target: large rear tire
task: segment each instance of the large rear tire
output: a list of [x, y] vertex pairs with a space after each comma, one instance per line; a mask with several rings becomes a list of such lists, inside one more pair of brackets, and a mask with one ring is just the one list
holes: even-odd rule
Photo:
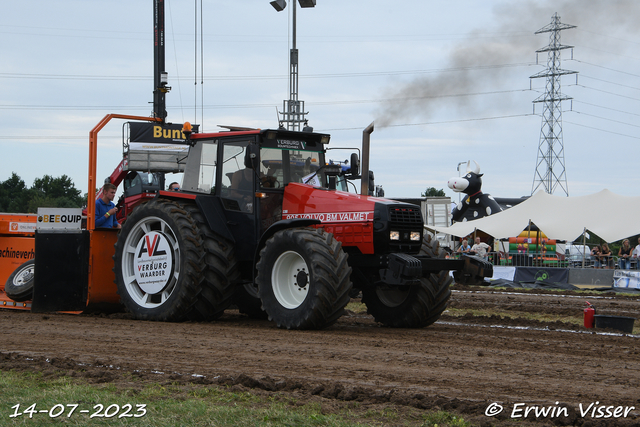
[[278, 327], [289, 329], [321, 329], [334, 323], [344, 313], [344, 308], [349, 301], [349, 294], [352, 285], [349, 278], [351, 270], [347, 262], [347, 256], [342, 249], [341, 243], [336, 240], [331, 233], [326, 233], [323, 229], [305, 228], [293, 228], [279, 231], [269, 238], [260, 253], [260, 259], [257, 265], [258, 273], [256, 280], [263, 308], [270, 320], [275, 321]]
[[[453, 280], [450, 276], [448, 271], [441, 271], [436, 274], [431, 274], [427, 277], [421, 278], [417, 284], [402, 286], [391, 286], [383, 284], [373, 287], [363, 288], [362, 302], [366, 304], [369, 315], [373, 315], [376, 321], [391, 327], [414, 328], [424, 327], [433, 324], [441, 315], [447, 307], [451, 295], [450, 286]], [[419, 255], [426, 255], [433, 258], [438, 257], [443, 258], [447, 253], [439, 248], [439, 243], [429, 235], [425, 235]]]
[[31, 299], [33, 294], [34, 278], [35, 260], [33, 259], [22, 264], [16, 269], [12, 273], [7, 280], [5, 284], [4, 291], [8, 297], [17, 302], [22, 302]]
[[206, 267], [202, 290], [195, 307], [195, 320], [213, 320], [222, 316], [225, 309], [231, 306], [234, 289], [234, 283], [239, 275], [239, 271], [233, 243], [220, 235], [212, 231], [200, 209], [194, 205], [185, 205], [185, 209], [189, 212], [190, 216], [195, 220], [203, 240], [203, 245], [205, 252], [205, 261]]
[[122, 304], [139, 320], [176, 321], [202, 318], [195, 306], [202, 291], [205, 268], [205, 251], [196, 222], [178, 202], [157, 199], [136, 208], [124, 224], [115, 246], [114, 269], [117, 284]]

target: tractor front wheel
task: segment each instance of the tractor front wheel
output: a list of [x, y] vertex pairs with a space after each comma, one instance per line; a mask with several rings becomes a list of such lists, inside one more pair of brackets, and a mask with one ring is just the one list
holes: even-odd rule
[[[363, 288], [362, 302], [366, 304], [369, 314], [373, 315], [376, 321], [391, 327], [414, 328], [424, 327], [432, 324], [439, 318], [446, 308], [451, 295], [450, 287], [452, 280], [447, 270], [422, 278], [414, 284], [403, 286], [392, 286], [384, 284], [376, 284], [378, 286]], [[426, 255], [433, 258], [445, 256], [445, 251], [439, 248], [439, 243], [429, 235], [426, 235], [419, 255]]]
[[291, 329], [321, 329], [334, 323], [344, 313], [344, 308], [349, 301], [349, 294], [352, 285], [349, 278], [351, 270], [347, 262], [347, 256], [342, 249], [341, 245], [333, 236], [322, 229], [306, 228], [295, 228], [278, 231], [268, 240], [260, 253], [260, 259], [257, 265], [258, 272], [257, 281], [262, 307], [270, 319], [276, 322], [277, 327]]

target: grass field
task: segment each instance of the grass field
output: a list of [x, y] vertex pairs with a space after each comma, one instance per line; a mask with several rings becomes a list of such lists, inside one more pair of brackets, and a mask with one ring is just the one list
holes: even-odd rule
[[392, 407], [377, 410], [363, 409], [356, 403], [349, 404], [335, 413], [327, 411], [320, 403], [300, 404], [293, 399], [281, 396], [261, 396], [246, 392], [236, 392], [220, 386], [197, 386], [150, 384], [122, 388], [112, 384], [88, 384], [82, 379], [67, 377], [45, 378], [40, 373], [16, 372], [0, 372], [0, 395], [3, 399], [0, 408], [0, 426], [42, 426], [57, 425], [80, 426], [221, 426], [333, 426], [337, 427], [356, 426], [440, 426], [463, 427], [470, 425], [463, 420], [443, 411], [431, 412], [402, 408], [402, 414]]

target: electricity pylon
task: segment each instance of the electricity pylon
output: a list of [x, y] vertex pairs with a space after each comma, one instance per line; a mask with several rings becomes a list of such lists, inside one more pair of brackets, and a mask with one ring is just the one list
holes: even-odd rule
[[565, 167], [562, 125], [562, 101], [573, 99], [561, 94], [561, 75], [574, 74], [578, 72], [560, 69], [560, 50], [574, 47], [560, 44], [560, 31], [577, 27], [561, 23], [557, 12], [552, 18], [551, 23], [539, 30], [534, 34], [550, 33], [549, 45], [536, 51], [536, 53], [548, 52], [547, 69], [540, 72], [530, 77], [531, 79], [547, 77], [545, 93], [532, 102], [537, 103], [543, 103], [542, 124], [535, 171], [531, 195], [542, 186], [547, 193], [552, 194], [559, 188], [568, 196], [568, 191]]

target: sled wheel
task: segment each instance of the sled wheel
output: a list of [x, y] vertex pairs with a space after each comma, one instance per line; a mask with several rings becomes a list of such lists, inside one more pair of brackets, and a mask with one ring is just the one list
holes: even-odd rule
[[194, 205], [184, 205], [185, 209], [195, 221], [201, 235], [205, 252], [204, 260], [206, 265], [201, 293], [195, 306], [196, 314], [194, 320], [213, 320], [219, 318], [231, 304], [234, 290], [234, 283], [240, 274], [235, 256], [233, 243], [212, 231], [200, 209]]
[[[442, 271], [422, 278], [413, 285], [399, 286], [380, 285], [363, 289], [362, 301], [366, 304], [369, 315], [373, 315], [376, 321], [391, 327], [418, 328], [433, 324], [446, 308], [451, 295], [450, 286], [452, 279], [447, 271]], [[445, 251], [439, 249], [439, 244], [436, 240], [432, 240], [430, 235], [425, 235], [419, 255], [441, 258], [445, 256]]]
[[135, 209], [125, 223], [120, 233], [115, 247], [114, 268], [118, 290], [123, 304], [136, 318], [146, 320], [173, 321], [198, 318], [199, 313], [196, 307], [201, 291], [206, 265], [204, 261], [205, 253], [203, 242], [196, 223], [181, 205], [172, 201], [156, 199]]
[[22, 264], [10, 275], [5, 284], [4, 290], [8, 297], [17, 302], [21, 302], [26, 301], [32, 298], [34, 281], [34, 272], [35, 260], [33, 259]]
[[347, 262], [347, 256], [331, 233], [326, 233], [323, 229], [305, 228], [295, 228], [277, 231], [266, 243], [260, 254], [260, 259], [257, 265], [258, 272], [257, 280], [262, 306], [268, 315], [269, 319], [275, 321], [278, 327], [290, 329], [321, 329], [334, 323], [344, 313], [344, 308], [349, 301], [349, 294], [352, 285], [349, 278], [351, 270]]

